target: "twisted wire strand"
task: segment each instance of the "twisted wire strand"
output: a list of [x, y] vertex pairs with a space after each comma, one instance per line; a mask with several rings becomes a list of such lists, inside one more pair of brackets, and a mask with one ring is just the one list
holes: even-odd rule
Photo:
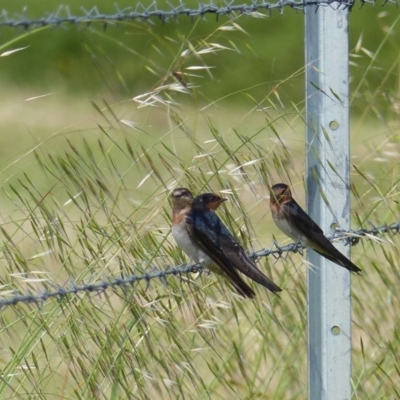
[[[60, 287], [53, 291], [47, 291], [37, 294], [16, 295], [6, 299], [0, 299], [0, 308], [14, 306], [20, 303], [29, 304], [36, 304], [40, 305], [50, 299], [55, 298], [61, 300], [72, 294], [87, 293], [100, 293], [114, 287], [125, 287], [143, 281], [150, 282], [151, 280], [158, 279], [162, 280], [169, 276], [179, 276], [197, 272], [203, 272], [206, 270], [200, 265], [183, 265], [171, 267], [165, 270], [157, 270], [140, 275], [132, 275], [125, 277], [120, 277], [93, 283], [77, 285], [70, 282], [64, 287]], [[395, 235], [400, 233], [400, 221], [388, 225], [374, 226], [370, 229], [348, 230], [337, 230], [334, 235], [328, 237], [330, 241], [344, 240], [346, 245], [354, 246], [359, 243], [363, 237], [374, 236], [381, 234], [390, 234]], [[253, 252], [249, 255], [254, 261], [271, 255], [277, 258], [281, 257], [286, 253], [295, 253], [300, 252], [305, 248], [299, 243], [293, 243], [283, 246], [274, 243], [272, 248]]]
[[[7, 27], [27, 29], [50, 26], [54, 27], [58, 27], [62, 25], [90, 25], [93, 23], [100, 23], [105, 27], [116, 22], [141, 21], [149, 21], [155, 19], [161, 20], [163, 23], [168, 21], [175, 20], [179, 17], [204, 17], [208, 14], [214, 15], [218, 18], [220, 16], [229, 16], [233, 14], [256, 16], [263, 12], [271, 13], [274, 9], [282, 13], [285, 8], [289, 8], [297, 10], [303, 10], [307, 7], [313, 6], [320, 7], [320, 6], [347, 9], [352, 10], [356, 0], [280, 0], [276, 2], [254, 1], [249, 4], [234, 4], [234, 2], [225, 0], [224, 4], [220, 6], [215, 5], [211, 2], [210, 4], [200, 4], [196, 7], [192, 8], [186, 6], [182, 1], [176, 6], [169, 4], [169, 9], [160, 10], [155, 2], [148, 6], [139, 3], [133, 8], [120, 9], [116, 7], [116, 13], [110, 14], [101, 13], [97, 7], [87, 10], [82, 7], [82, 15], [72, 15], [69, 8], [65, 6], [61, 6], [54, 12], [40, 18], [31, 19], [23, 15], [10, 16], [8, 12], [4, 9], [0, 14], [0, 27]], [[360, 0], [360, 7], [367, 3], [375, 6], [376, 0]], [[397, 5], [399, 0], [382, 0], [382, 6], [391, 3]]]

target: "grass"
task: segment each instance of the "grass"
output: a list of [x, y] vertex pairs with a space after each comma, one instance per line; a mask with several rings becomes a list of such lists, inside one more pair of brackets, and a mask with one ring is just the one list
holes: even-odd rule
[[[301, 71], [295, 71], [261, 95], [252, 85], [232, 92], [229, 99], [240, 99], [240, 103], [226, 107], [225, 98], [205, 102], [200, 78], [189, 78], [190, 92], [168, 73], [142, 95], [112, 102], [105, 97], [89, 101], [55, 95], [24, 102], [31, 95], [7, 89], [7, 101], [1, 105], [2, 125], [4, 153], [1, 163], [2, 256], [1, 261], [2, 297], [7, 298], [16, 293], [38, 293], [66, 285], [88, 283], [167, 268], [187, 261], [170, 236], [170, 188], [184, 185], [196, 192], [208, 190], [220, 192], [230, 200], [218, 213], [248, 250], [271, 247], [275, 238], [278, 243], [290, 243], [272, 224], [267, 204], [267, 184], [280, 181], [289, 182], [299, 203], [304, 204], [304, 149], [302, 104], [289, 103], [285, 95], [294, 80], [302, 79]], [[285, 290], [279, 298], [256, 286], [257, 300], [249, 301], [237, 297], [223, 281], [213, 275], [171, 277], [95, 293], [86, 293], [36, 305], [22, 304], [2, 309], [0, 334], [2, 378], [0, 382], [0, 398], [5, 398], [216, 399], [303, 399], [307, 398], [306, 287], [306, 263], [300, 254], [287, 254], [282, 259], [260, 259], [260, 267]], [[389, 234], [364, 240], [352, 250], [352, 260], [364, 270], [361, 277], [353, 277], [353, 397], [358, 399], [399, 398], [398, 280], [399, 236]], [[362, 107], [361, 93], [371, 94], [361, 118], [353, 119], [351, 172], [353, 228], [398, 221], [399, 142], [397, 108], [398, 90], [379, 102], [386, 80], [371, 90], [367, 73], [357, 87], [357, 107]], [[194, 45], [183, 45], [176, 57], [189, 48], [187, 67], [215, 83], [207, 68], [210, 56], [221, 57], [228, 51], [213, 45], [212, 33], [204, 40], [193, 40]], [[379, 58], [372, 56], [367, 70], [380, 71]], [[386, 74], [397, 70], [398, 62]]]

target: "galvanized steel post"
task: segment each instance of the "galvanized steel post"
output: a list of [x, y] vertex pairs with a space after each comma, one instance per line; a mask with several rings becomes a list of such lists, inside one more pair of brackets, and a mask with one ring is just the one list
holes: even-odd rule
[[[310, 6], [306, 7], [305, 45], [306, 49], [306, 90], [307, 136], [306, 140], [307, 162], [307, 198], [308, 212], [328, 235], [332, 224], [338, 224], [341, 228], [348, 229], [350, 223], [349, 208], [349, 115], [348, 60], [348, 9], [335, 2], [323, 7]], [[309, 400], [351, 400], [351, 318], [350, 273], [345, 269], [326, 260], [313, 251], [308, 251], [308, 259], [315, 267], [310, 267], [308, 273], [308, 362]], [[341, 244], [335, 244], [347, 256], [350, 249]]]

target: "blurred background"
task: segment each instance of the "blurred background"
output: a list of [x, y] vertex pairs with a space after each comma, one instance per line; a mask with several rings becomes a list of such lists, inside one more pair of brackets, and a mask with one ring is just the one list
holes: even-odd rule
[[[108, 23], [106, 30], [99, 24], [73, 26], [66, 24], [58, 29], [51, 27], [32, 31], [2, 27], [1, 36], [3, 45], [11, 41], [20, 47], [29, 46], [25, 51], [15, 56], [2, 59], [1, 80], [12, 87], [17, 86], [21, 89], [49, 89], [75, 96], [114, 96], [119, 99], [141, 93], [151, 87], [173, 67], [185, 67], [177, 61], [180, 49], [189, 41], [194, 44], [208, 37], [223, 24], [231, 19], [227, 16], [217, 18], [211, 14], [201, 18], [180, 18], [164, 24], [157, 20], [123, 23]], [[222, 57], [211, 56], [214, 79], [202, 80], [201, 91], [204, 103], [226, 96], [232, 96], [233, 92], [258, 86], [258, 93], [265, 93], [277, 82], [284, 80], [304, 67], [304, 47], [303, 42], [304, 16], [302, 12], [284, 8], [282, 13], [273, 10], [270, 16], [263, 18], [241, 17], [240, 23], [241, 30], [218, 31], [217, 38], [226, 45], [232, 42], [236, 51], [226, 51]], [[388, 34], [389, 28], [398, 17], [397, 10], [392, 7], [366, 6], [360, 8], [357, 3], [350, 15], [350, 46], [353, 64], [351, 70], [353, 88], [357, 86], [363, 76], [372, 56], [379, 50], [379, 63], [370, 72], [369, 79], [370, 89], [378, 86], [396, 61], [398, 54], [398, 26]], [[11, 20], [43, 18], [60, 10], [58, 16], [81, 16], [96, 7], [99, 13], [114, 14], [119, 10], [143, 11], [151, 2], [138, 4], [121, 0], [117, 5], [102, 1], [63, 2], [61, 8], [59, 2], [50, 0], [43, 3], [3, 2], [3, 8]], [[281, 99], [298, 103], [304, 98], [302, 78], [297, 78]], [[396, 95], [397, 72], [392, 71], [385, 88], [388, 97]], [[174, 3], [158, 1], [157, 8], [169, 10]], [[197, 2], [187, 1], [185, 6], [196, 8]]]
[[[188, 262], [170, 236], [170, 189], [185, 185], [196, 193], [206, 190], [220, 192], [230, 200], [221, 207], [220, 216], [249, 252], [291, 242], [273, 226], [268, 205], [267, 185], [281, 181], [290, 184], [297, 202], [305, 206], [304, 45], [304, 12], [287, 8], [266, 14], [192, 17], [182, 17], [164, 23], [160, 20], [81, 23], [23, 29], [1, 25], [1, 21], [42, 18], [58, 12], [59, 17], [117, 13], [116, 6], [105, 1], [57, 2], [3, 1], [0, 25], [0, 226], [2, 240], [1, 297], [17, 293], [41, 293], [55, 288], [164, 269]], [[264, 258], [258, 264], [284, 291], [278, 300], [258, 288], [256, 302], [246, 302], [234, 296], [228, 286], [213, 275], [139, 284], [132, 290], [114, 288], [96, 297], [89, 294], [44, 303], [44, 308], [26, 304], [9, 307], [1, 316], [0, 361], [5, 379], [0, 382], [0, 397], [43, 398], [171, 398], [306, 399], [306, 254], [290, 254], [280, 259]], [[400, 127], [400, 20], [398, 8], [389, 2], [386, 6], [357, 3], [350, 14], [350, 47], [352, 227], [356, 229], [398, 222]], [[353, 280], [353, 384], [356, 399], [399, 398], [398, 283], [399, 238], [394, 233], [377, 238], [370, 237], [352, 249], [352, 260], [365, 272]], [[143, 11], [147, 5], [120, 0], [117, 8]], [[159, 2], [158, 9], [171, 9], [170, 2]], [[188, 8], [199, 6], [192, 0], [185, 3]]]

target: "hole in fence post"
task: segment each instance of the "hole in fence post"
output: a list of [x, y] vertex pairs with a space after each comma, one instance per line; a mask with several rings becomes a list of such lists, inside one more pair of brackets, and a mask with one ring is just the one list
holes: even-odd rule
[[338, 336], [341, 332], [341, 330], [339, 326], [336, 325], [332, 327], [331, 330], [332, 334], [336, 336]]
[[330, 228], [334, 231], [339, 228], [340, 228], [340, 226], [337, 222], [333, 222], [330, 226]]
[[334, 120], [329, 123], [329, 127], [333, 130], [337, 130], [339, 127], [339, 123], [335, 120]]

